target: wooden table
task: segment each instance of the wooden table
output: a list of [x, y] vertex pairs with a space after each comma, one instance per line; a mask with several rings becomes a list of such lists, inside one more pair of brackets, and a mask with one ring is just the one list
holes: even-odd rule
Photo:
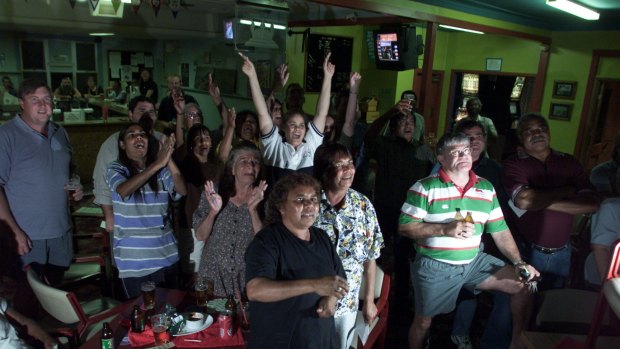
[[[127, 329], [124, 325], [129, 321], [134, 305], [139, 305], [143, 303], [142, 295], [134, 300], [126, 302], [118, 306], [122, 308], [117, 316], [108, 322], [114, 333], [115, 348], [120, 349], [124, 349], [147, 348], [154, 347], [154, 344], [137, 347], [131, 347], [129, 344], [121, 345], [123, 338], [127, 336]], [[163, 310], [164, 304], [169, 304], [175, 307], [178, 311], [182, 312], [191, 307], [195, 307], [195, 299], [187, 291], [159, 288], [156, 289], [156, 309]], [[80, 346], [80, 349], [100, 349], [100, 334], [98, 333]], [[245, 345], [240, 346], [236, 346], [216, 347], [219, 349], [244, 349]], [[174, 346], [177, 348], [184, 348], [179, 346]]]

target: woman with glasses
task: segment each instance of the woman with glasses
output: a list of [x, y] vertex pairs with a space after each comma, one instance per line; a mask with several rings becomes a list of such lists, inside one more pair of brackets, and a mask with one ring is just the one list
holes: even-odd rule
[[235, 294], [235, 290], [243, 291], [243, 283], [242, 279], [245, 272], [244, 254], [247, 247], [254, 236], [263, 226], [259, 205], [263, 199], [264, 192], [267, 186], [265, 181], [261, 179], [261, 158], [259, 150], [252, 143], [244, 142], [232, 149], [218, 188], [209, 179], [204, 186], [204, 191], [201, 196], [199, 205], [193, 216], [193, 226], [196, 232], [196, 238], [205, 242], [199, 270], [199, 277], [214, 280], [214, 294], [222, 296]]
[[140, 283], [144, 281], [165, 282], [167, 287], [176, 287], [178, 251], [169, 210], [169, 199], [177, 200], [186, 193], [185, 183], [179, 170], [171, 158], [174, 148], [175, 136], [163, 140], [159, 145], [154, 137], [148, 135], [140, 124], [132, 123], [120, 132], [118, 140], [118, 159], [107, 166], [106, 181], [111, 189], [114, 215], [113, 252], [115, 264], [119, 271], [119, 275], [126, 299], [136, 297], [140, 294]]
[[317, 104], [316, 114], [312, 121], [307, 123], [305, 114], [299, 110], [290, 110], [283, 116], [282, 127], [284, 135], [284, 140], [279, 133], [278, 128], [274, 124], [263, 96], [254, 65], [247, 56], [240, 54], [244, 62], [242, 70], [248, 76], [254, 104], [258, 114], [259, 126], [261, 135], [262, 153], [269, 170], [268, 182], [273, 183], [287, 173], [294, 171], [301, 171], [311, 174], [312, 170], [314, 153], [322, 143], [326, 119], [328, 112], [331, 87], [331, 81], [335, 71], [335, 66], [329, 60], [331, 53], [328, 53], [323, 63], [324, 77], [320, 95]]
[[314, 176], [320, 180], [323, 191], [321, 198], [319, 216], [315, 226], [326, 231], [340, 258], [346, 272], [349, 292], [338, 301], [335, 317], [335, 324], [339, 342], [339, 348], [348, 349], [352, 342], [356, 317], [359, 304], [359, 292], [363, 279], [366, 286], [363, 307], [364, 320], [368, 324], [372, 323], [378, 312], [374, 302], [374, 293], [376, 260], [380, 255], [380, 250], [383, 246], [383, 238], [373, 205], [367, 197], [351, 188], [355, 173], [355, 167], [351, 155], [346, 146], [339, 143], [332, 143], [321, 147], [316, 152], [314, 162]]
[[245, 253], [247, 290], [251, 310], [250, 323], [251, 333], [248, 348], [338, 348], [333, 317], [338, 299], [342, 298], [348, 290], [344, 269], [333, 245], [323, 230], [313, 226], [319, 212], [320, 185], [316, 179], [304, 173], [291, 173], [279, 180], [270, 194], [266, 207], [266, 220], [271, 224], [257, 234]]

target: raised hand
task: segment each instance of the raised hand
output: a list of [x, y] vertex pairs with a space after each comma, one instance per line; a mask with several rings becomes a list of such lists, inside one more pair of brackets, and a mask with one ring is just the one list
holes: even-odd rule
[[170, 160], [175, 148], [176, 139], [173, 133], [170, 137], [162, 136], [160, 143], [159, 151], [155, 163], [161, 168], [167, 165]]
[[184, 95], [179, 91], [175, 91], [172, 93], [173, 103], [174, 107], [177, 113], [177, 115], [182, 114], [185, 107], [185, 102]]
[[331, 52], [328, 52], [325, 57], [323, 64], [324, 78], [329, 78], [330, 80], [333, 76], [335, 72], [335, 65], [330, 62], [329, 60], [331, 56]]
[[221, 99], [221, 95], [219, 87], [213, 80], [213, 76], [210, 72], [208, 75], [208, 87], [207, 85], [209, 95], [213, 98], [217, 100]]
[[350, 87], [350, 91], [356, 93], [358, 92], [361, 82], [362, 77], [360, 73], [356, 72], [351, 72], [349, 81]]
[[244, 61], [242, 68], [242, 70], [248, 77], [252, 77], [257, 75], [256, 74], [255, 68], [251, 60], [246, 56], [240, 52], [239, 53], [240, 56]]
[[287, 64], [281, 64], [276, 70], [277, 75], [279, 79], [278, 85], [276, 86], [281, 87], [285, 86], [289, 78], [289, 75], [288, 68]]
[[267, 184], [265, 180], [261, 180], [258, 185], [252, 189], [252, 192], [250, 198], [248, 202], [248, 206], [249, 210], [256, 210], [256, 209], [258, 205], [264, 198], [264, 193], [268, 185]]
[[222, 197], [215, 192], [214, 185], [212, 181], [206, 181], [204, 188], [204, 194], [208, 204], [210, 210], [208, 214], [218, 214], [222, 207]]
[[235, 107], [227, 108], [228, 112], [227, 114], [228, 120], [227, 126], [230, 128], [234, 129], [236, 125], [236, 112]]

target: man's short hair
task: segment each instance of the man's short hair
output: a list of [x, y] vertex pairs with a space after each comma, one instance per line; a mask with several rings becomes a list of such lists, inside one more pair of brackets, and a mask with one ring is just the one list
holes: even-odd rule
[[26, 95], [34, 93], [38, 89], [42, 87], [46, 88], [46, 89], [51, 96], [51, 91], [49, 87], [46, 82], [38, 79], [24, 79], [20, 84], [18, 92], [19, 99], [24, 99]]
[[407, 96], [413, 96], [415, 101], [417, 101], [417, 95], [414, 91], [410, 90], [406, 90], [401, 93], [401, 100], [406, 99], [410, 99], [405, 97]]
[[482, 132], [484, 137], [487, 137], [486, 132], [484, 127], [479, 121], [468, 119], [470, 118], [464, 118], [456, 123], [454, 130], [455, 133], [464, 133], [464, 131], [477, 127], [481, 129]]
[[145, 96], [139, 95], [141, 96], [137, 96], [130, 100], [130, 101], [128, 105], [128, 110], [132, 112], [132, 114], [134, 110], [138, 103], [142, 102], [146, 102], [151, 103], [154, 107], [155, 105], [155, 104], [151, 98]]
[[535, 120], [539, 121], [542, 125], [549, 129], [548, 121], [539, 113], [526, 113], [519, 118], [517, 129], [517, 135], [520, 140], [522, 139], [522, 134], [524, 130], [523, 128], [525, 124], [529, 122], [530, 121]]
[[461, 133], [445, 133], [440, 139], [437, 144], [436, 149], [436, 154], [441, 155], [446, 148], [450, 146], [464, 144], [470, 144], [470, 140], [469, 137]]

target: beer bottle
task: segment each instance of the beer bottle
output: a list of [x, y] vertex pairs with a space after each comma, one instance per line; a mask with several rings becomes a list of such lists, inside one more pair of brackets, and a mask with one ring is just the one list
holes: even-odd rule
[[236, 303], [234, 299], [233, 295], [229, 295], [225, 305], [226, 310], [230, 311], [231, 313], [235, 313], [236, 311]]
[[455, 208], [456, 212], [454, 220], [455, 219], [457, 221], [462, 221], [466, 219], [462, 216], [462, 215], [460, 211], [460, 208]]
[[473, 224], [474, 222], [472, 215], [470, 211], [468, 211], [466, 217], [465, 216], [465, 221]]
[[100, 339], [101, 341], [101, 349], [113, 349], [115, 348], [114, 343], [113, 333], [110, 327], [108, 322], [104, 322], [102, 331]]
[[145, 321], [143, 312], [140, 309], [138, 305], [134, 305], [134, 308], [131, 315], [131, 328], [132, 332], [140, 333], [144, 331], [145, 327]]

